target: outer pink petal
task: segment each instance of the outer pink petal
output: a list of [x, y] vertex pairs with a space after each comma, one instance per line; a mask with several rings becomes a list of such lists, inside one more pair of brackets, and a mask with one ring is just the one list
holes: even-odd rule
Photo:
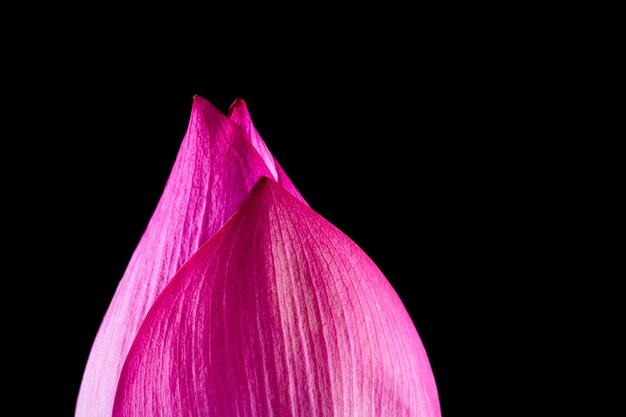
[[397, 295], [376, 266], [351, 240], [273, 181], [265, 178], [255, 189], [251, 197], [215, 237], [199, 250], [179, 272], [156, 302], [146, 319], [127, 358], [118, 387], [113, 416], [260, 417], [420, 417], [440, 416], [437, 391], [426, 354], [411, 320]]
[[252, 144], [264, 160], [274, 179], [292, 194], [296, 196], [302, 201], [304, 200], [298, 191], [267, 147], [255, 127], [247, 108], [245, 101], [241, 99], [237, 99], [231, 106], [228, 113], [230, 118], [238, 124], [244, 131]]
[[201, 245], [214, 235], [243, 202], [259, 179], [271, 173], [263, 160], [249, 142], [241, 128], [209, 103], [199, 97], [195, 97], [189, 126], [174, 167], [158, 206], [126, 270], [104, 319], [92, 349], [83, 379], [76, 409], [76, 417], [110, 417], [119, 375], [127, 353], [144, 318], [156, 298], [175, 273]]

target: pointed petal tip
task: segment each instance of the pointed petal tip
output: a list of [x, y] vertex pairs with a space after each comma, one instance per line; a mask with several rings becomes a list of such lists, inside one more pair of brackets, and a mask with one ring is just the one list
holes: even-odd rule
[[[248, 113], [247, 109], [247, 105], [244, 99], [236, 98], [230, 106], [226, 116], [230, 118], [235, 111], [240, 111]], [[217, 110], [217, 108], [209, 101], [205, 99], [201, 96], [197, 94], [194, 94], [193, 99], [193, 104], [194, 108], [206, 108], [206, 107]]]
[[193, 105], [192, 105], [194, 110], [206, 109], [208, 108], [213, 109], [215, 108], [209, 101], [198, 95], [194, 95], [193, 98]]
[[276, 181], [273, 179], [265, 175], [263, 176], [262, 176], [258, 182], [258, 186], [271, 186], [272, 183], [277, 185]]
[[[263, 175], [254, 186], [248, 198], [242, 207], [246, 206], [248, 207], [252, 206], [255, 207], [252, 211], [257, 212], [264, 209], [262, 207], [268, 208], [267, 203], [273, 205], [274, 203], [284, 201], [285, 198], [290, 201], [296, 198], [271, 176]], [[279, 197], [277, 201], [276, 197]]]
[[278, 184], [274, 179], [264, 175], [259, 180], [252, 191], [252, 195], [262, 195], [268, 193], [272, 193], [278, 188], [284, 188]]
[[201, 127], [204, 125], [192, 123], [196, 118], [210, 124], [215, 122], [227, 124], [231, 124], [231, 120], [219, 109], [210, 102], [199, 95], [194, 95], [193, 100], [190, 119], [190, 123], [188, 127], [188, 133], [190, 128], [196, 128]]
[[207, 101], [207, 100], [200, 96], [196, 94], [194, 94], [193, 99], [193, 103], [194, 105], [198, 105], [202, 103]]
[[247, 107], [246, 101], [240, 98], [236, 98], [230, 106], [227, 114], [229, 118], [232, 118], [232, 116], [235, 112], [239, 112], [240, 111], [248, 114]]

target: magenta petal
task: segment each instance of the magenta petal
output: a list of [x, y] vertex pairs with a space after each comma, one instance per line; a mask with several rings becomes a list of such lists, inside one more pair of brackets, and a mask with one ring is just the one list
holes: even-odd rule
[[241, 128], [209, 103], [199, 97], [195, 97], [188, 129], [172, 172], [157, 208], [133, 256], [113, 298], [94, 343], [84, 375], [76, 410], [76, 417], [110, 417], [119, 375], [127, 353], [144, 318], [154, 301], [175, 273], [199, 247], [215, 234], [244, 201], [260, 178], [272, 174]]
[[159, 297], [144, 322], [125, 363], [115, 401], [113, 417], [147, 416], [248, 417], [423, 417], [440, 416], [436, 386], [427, 357], [415, 328], [401, 301], [380, 271], [361, 249], [337, 229], [270, 179], [263, 179], [248, 200], [218, 233], [189, 260]]
[[245, 101], [241, 99], [237, 99], [231, 106], [228, 113], [230, 118], [241, 127], [254, 147], [262, 157], [275, 180], [291, 193], [302, 201], [305, 201], [269, 150], [256, 129], [249, 113]]

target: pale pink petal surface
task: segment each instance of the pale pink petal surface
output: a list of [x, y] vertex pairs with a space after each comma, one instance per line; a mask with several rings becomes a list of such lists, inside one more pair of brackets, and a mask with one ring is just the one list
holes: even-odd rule
[[219, 232], [186, 263], [157, 300], [143, 324], [125, 363], [115, 401], [113, 417], [175, 416], [204, 417], [440, 417], [437, 392], [428, 359], [415, 328], [401, 301], [380, 271], [361, 249], [342, 233], [272, 180], [262, 179], [246, 202]]
[[111, 303], [95, 340], [84, 375], [76, 410], [76, 417], [110, 417], [118, 379], [124, 360], [142, 322], [154, 301], [178, 269], [210, 238], [215, 234], [244, 201], [260, 178], [267, 175], [276, 178], [263, 160], [273, 158], [269, 152], [261, 157], [255, 147], [265, 146], [257, 135], [249, 138], [244, 129], [200, 97], [195, 97], [189, 126], [170, 177], [157, 208], [130, 262]]

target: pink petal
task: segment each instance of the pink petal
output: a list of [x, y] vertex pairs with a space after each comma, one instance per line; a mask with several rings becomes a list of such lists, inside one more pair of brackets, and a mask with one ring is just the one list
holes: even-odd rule
[[254, 126], [245, 101], [241, 99], [237, 99], [231, 106], [228, 113], [230, 118], [238, 124], [244, 131], [246, 135], [254, 147], [262, 157], [275, 180], [291, 193], [303, 201], [304, 200], [298, 191], [269, 150]]
[[110, 417], [118, 379], [127, 353], [144, 318], [154, 301], [175, 273], [193, 253], [219, 230], [226, 221], [240, 206], [261, 177], [272, 174], [241, 128], [204, 99], [195, 97], [188, 129], [172, 172], [157, 208], [134, 254], [113, 298], [94, 343], [84, 375], [76, 410], [76, 417]]
[[337, 229], [270, 179], [262, 179], [248, 200], [218, 233], [189, 260], [158, 299], [145, 320], [129, 354], [120, 378], [113, 416], [292, 417], [423, 417], [440, 416], [437, 391], [428, 360], [418, 335], [401, 301], [380, 271], [361, 249]]

